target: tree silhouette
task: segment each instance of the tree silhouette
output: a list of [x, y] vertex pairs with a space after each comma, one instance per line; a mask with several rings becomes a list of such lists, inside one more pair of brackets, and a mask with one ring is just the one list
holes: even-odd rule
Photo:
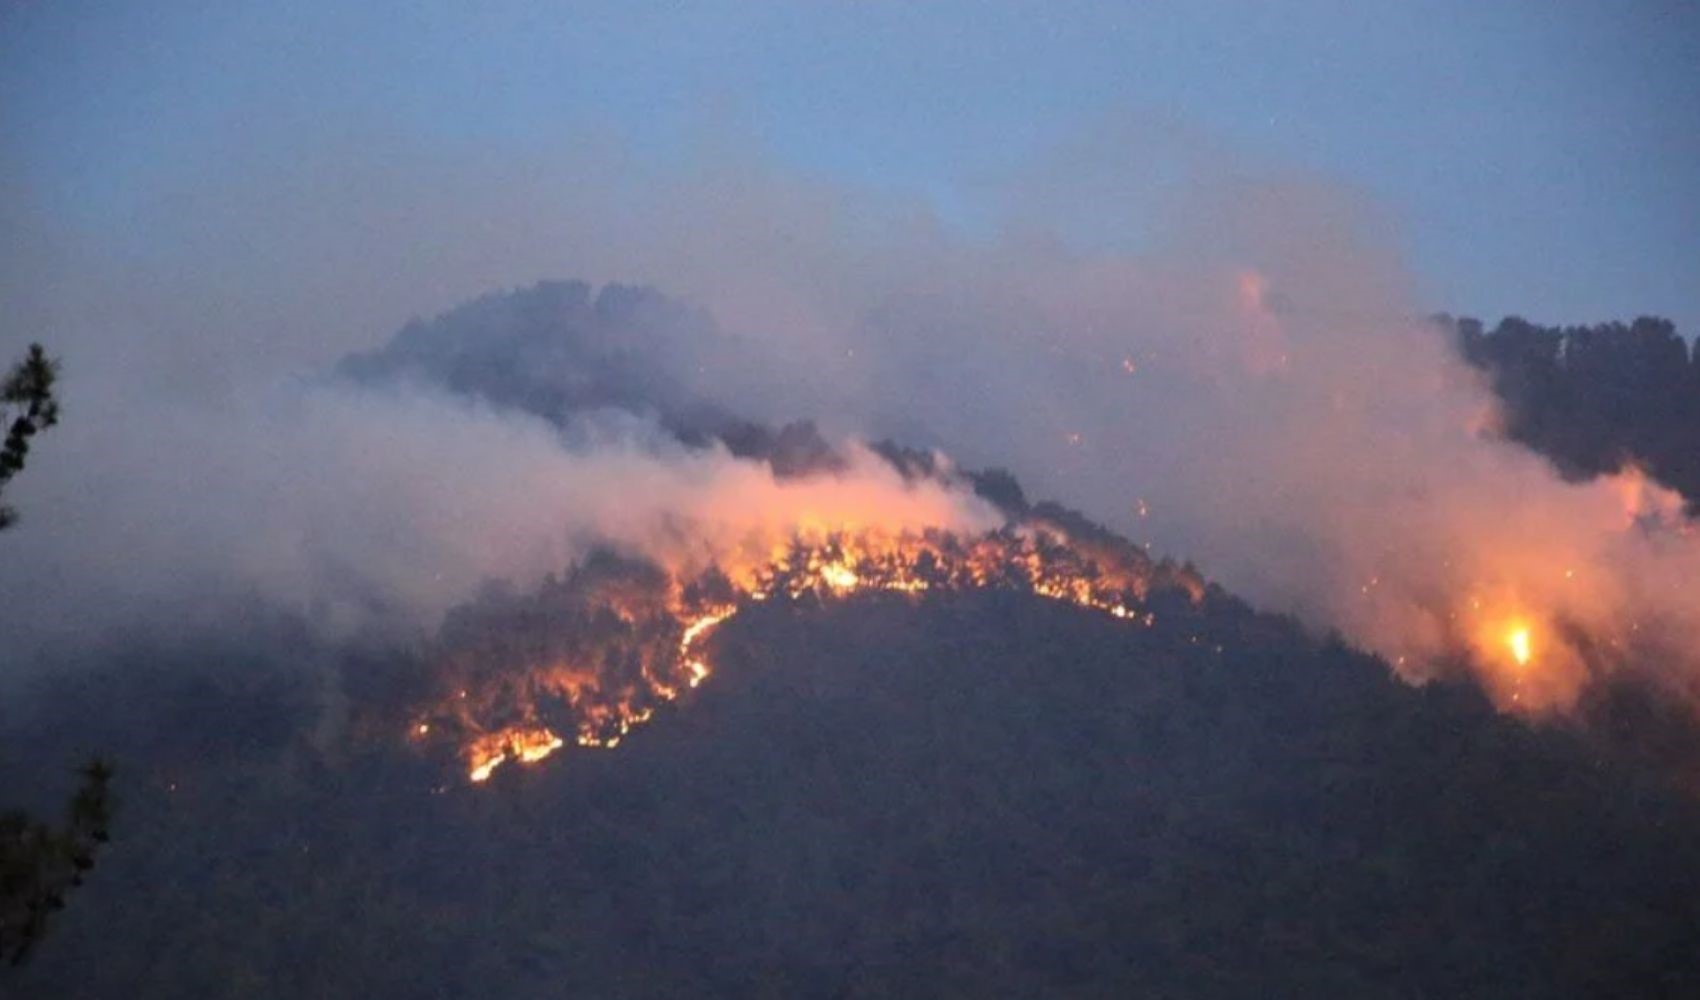
[[[111, 807], [110, 783], [113, 769], [105, 760], [95, 759], [80, 770], [82, 783], [69, 802], [62, 826], [52, 826], [18, 810], [0, 812], [0, 960], [22, 963], [44, 931], [49, 915], [63, 907], [66, 893], [82, 883], [84, 873], [92, 867], [96, 848], [107, 841]], [[34, 343], [0, 383], [0, 422], [8, 427], [0, 453], [0, 492], [24, 466], [35, 435], [57, 423], [60, 408], [53, 392], [59, 365]], [[0, 503], [0, 531], [14, 524], [18, 516], [12, 508]]]
[[1514, 316], [1505, 318], [1491, 331], [1472, 318], [1450, 320], [1464, 358], [1487, 373], [1504, 405], [1507, 436], [1547, 456], [1567, 476], [1579, 479], [1616, 471], [1627, 463], [1636, 464], [1686, 496], [1693, 508], [1700, 511], [1700, 347], [1691, 349], [1669, 320], [1643, 316], [1628, 324], [1614, 322], [1585, 326], [1547, 327]]
[[[10, 480], [24, 467], [33, 436], [57, 423], [59, 410], [52, 388], [57, 378], [58, 362], [48, 358], [40, 344], [32, 344], [23, 360], [14, 366], [0, 387], [0, 422], [8, 425], [4, 443], [0, 447], [0, 496]], [[0, 530], [16, 522], [16, 511], [0, 502]]]
[[44, 933], [49, 916], [64, 907], [65, 894], [82, 883], [84, 874], [93, 866], [96, 848], [107, 842], [111, 808], [110, 782], [114, 771], [108, 762], [97, 758], [80, 769], [82, 784], [70, 800], [62, 827], [53, 827], [18, 810], [0, 813], [0, 959], [19, 965]]

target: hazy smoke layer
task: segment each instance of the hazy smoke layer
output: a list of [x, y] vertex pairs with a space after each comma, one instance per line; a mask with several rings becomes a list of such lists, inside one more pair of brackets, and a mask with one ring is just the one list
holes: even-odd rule
[[[1533, 455], [1494, 440], [1490, 393], [1418, 315], [1452, 304], [1422, 301], [1397, 254], [1398, 234], [1359, 196], [1313, 180], [1253, 175], [1212, 148], [1158, 148], [1169, 170], [1137, 167], [1148, 148], [1095, 149], [1092, 164], [1059, 161], [1005, 190], [1011, 224], [966, 235], [925, 209], [775, 174], [738, 155], [710, 157], [679, 176], [624, 170], [612, 152], [428, 158], [375, 140], [274, 167], [248, 161], [236, 175], [196, 178], [193, 199], [169, 199], [144, 261], [67, 237], [8, 199], [16, 251], [0, 288], [16, 314], [61, 343], [71, 374], [66, 419], [18, 485], [25, 526], [7, 540], [0, 595], [62, 625], [111, 622], [114, 608], [190, 606], [237, 583], [334, 619], [371, 609], [441, 609], [488, 574], [523, 577], [562, 567], [592, 534], [639, 542], [669, 532], [682, 543], [710, 510], [737, 531], [825, 506], [938, 523], [973, 522], [982, 514], [953, 496], [909, 493], [865, 459], [831, 489], [781, 485], [722, 454], [684, 455], [632, 431], [564, 446], [543, 425], [408, 393], [377, 396], [320, 388], [256, 391], [281, 369], [376, 345], [410, 313], [431, 313], [493, 286], [552, 276], [647, 282], [706, 310], [727, 339], [689, 364], [653, 359], [691, 394], [760, 420], [819, 417], [831, 433], [884, 436], [947, 450], [965, 465], [1009, 465], [1036, 496], [1055, 496], [1163, 551], [1191, 558], [1230, 590], [1343, 631], [1421, 677], [1467, 654], [1506, 703], [1565, 704], [1585, 672], [1636, 660], [1682, 688], [1700, 675], [1700, 563], [1695, 538], [1642, 513], [1669, 500], [1635, 479], [1566, 485]], [[1124, 237], [1093, 248], [1061, 237], [1035, 207], [1061, 205]], [[1071, 178], [1122, 171], [1127, 184], [1072, 186]]]
[[[899, 416], [899, 428], [923, 428], [972, 461], [1011, 460], [1040, 493], [1060, 495], [1129, 532], [1199, 560], [1208, 574], [1265, 605], [1290, 610], [1374, 648], [1414, 679], [1467, 663], [1502, 704], [1536, 711], [1571, 704], [1588, 675], [1633, 666], [1684, 690], [1700, 680], [1700, 593], [1683, 581], [1700, 579], [1700, 539], [1680, 520], [1676, 498], [1633, 473], [1585, 484], [1566, 484], [1541, 458], [1496, 438], [1492, 395], [1436, 328], [1415, 318], [1424, 312], [1365, 212], [1337, 193], [1306, 184], [1225, 185], [1192, 204], [1150, 254], [1121, 256], [1041, 252], [965, 272], [953, 258], [930, 262], [863, 321], [857, 355], [869, 354], [867, 420]], [[938, 274], [963, 276], [957, 288], [935, 281]]]
[[338, 381], [250, 386], [227, 402], [156, 403], [137, 421], [132, 407], [71, 394], [79, 419], [66, 422], [18, 492], [27, 519], [9, 536], [0, 596], [9, 609], [4, 638], [13, 650], [26, 640], [96, 639], [109, 628], [188, 630], [212, 627], [250, 599], [296, 612], [333, 633], [384, 625], [426, 626], [493, 577], [529, 587], [602, 545], [695, 569], [784, 543], [794, 532], [880, 525], [981, 530], [997, 525], [995, 511], [970, 494], [931, 483], [907, 483], [887, 463], [851, 444], [844, 470], [803, 479], [777, 480], [766, 463], [736, 459], [721, 449], [685, 450], [645, 421], [622, 413], [591, 414], [562, 432], [538, 419], [494, 411], [423, 387], [358, 388]]
[[[1060, 497], [1132, 535], [1193, 559], [1231, 589], [1372, 646], [1414, 679], [1457, 668], [1475, 670], [1501, 704], [1537, 711], [1571, 704], [1589, 675], [1632, 666], [1684, 691], [1700, 679], [1700, 594], [1683, 582], [1700, 578], [1700, 540], [1680, 518], [1675, 497], [1633, 473], [1580, 485], [1563, 482], [1540, 457], [1498, 439], [1492, 394], [1424, 314], [1384, 224], [1351, 194], [1309, 181], [1284, 179], [1183, 187], [1140, 253], [1083, 252], [1033, 237], [975, 244], [895, 224], [874, 236], [845, 228], [804, 247], [809, 266], [729, 263], [726, 281], [691, 287], [758, 342], [736, 380], [710, 378], [702, 393], [781, 407], [764, 415], [823, 413], [847, 426], [942, 446], [970, 464], [1010, 463], [1035, 494]], [[779, 321], [720, 289], [781, 288]]]

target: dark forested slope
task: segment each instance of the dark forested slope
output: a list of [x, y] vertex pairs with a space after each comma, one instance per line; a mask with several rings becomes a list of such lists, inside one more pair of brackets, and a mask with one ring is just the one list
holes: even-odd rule
[[[840, 996], [987, 995], [1390, 996], [1692, 995], [1700, 976], [1691, 930], [1700, 920], [1700, 818], [1693, 803], [1646, 776], [1599, 758], [1583, 738], [1498, 717], [1468, 690], [1401, 686], [1383, 665], [1215, 595], [1197, 612], [1169, 614], [1149, 629], [1014, 593], [769, 604], [739, 615], [715, 639], [720, 673], [688, 703], [672, 707], [614, 751], [570, 751], [534, 769], [504, 770], [483, 787], [378, 730], [327, 737], [293, 662], [313, 652], [274, 637], [275, 663], [219, 661], [114, 673], [72, 720], [37, 711], [7, 735], [33, 762], [64, 759], [68, 742], [103, 741], [127, 762], [121, 835], [100, 875], [9, 987], [40, 996]], [[402, 653], [345, 660], [368, 687], [413, 669]]]

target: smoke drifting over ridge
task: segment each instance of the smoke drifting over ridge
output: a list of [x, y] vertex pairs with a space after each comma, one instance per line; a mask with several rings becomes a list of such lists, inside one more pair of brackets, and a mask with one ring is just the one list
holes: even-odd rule
[[[994, 237], [964, 236], [923, 209], [784, 176], [735, 157], [691, 177], [625, 176], [597, 156], [544, 157], [487, 168], [452, 162], [389, 177], [372, 150], [315, 159], [287, 185], [262, 171], [216, 182], [167, 232], [184, 233], [139, 275], [85, 250], [33, 257], [5, 283], [20, 312], [66, 334], [68, 416], [17, 489], [26, 522], [11, 539], [0, 594], [81, 631], [119, 609], [201, 607], [236, 584], [341, 621], [377, 610], [429, 618], [491, 575], [529, 579], [561, 567], [598, 536], [654, 553], [691, 542], [709, 510], [733, 535], [820, 512], [887, 511], [916, 525], [984, 527], [991, 513], [966, 493], [908, 488], [872, 457], [856, 457], [847, 479], [778, 482], [760, 465], [679, 448], [631, 417], [600, 417], [566, 446], [541, 422], [445, 399], [438, 390], [274, 384], [279, 372], [371, 342], [384, 314], [440, 308], [488, 287], [546, 274], [650, 283], [712, 316], [654, 320], [691, 346], [640, 357], [691, 395], [760, 421], [818, 418], [831, 436], [889, 437], [946, 451], [968, 466], [1009, 465], [1033, 495], [1055, 496], [1158, 550], [1190, 558], [1229, 589], [1367, 644], [1419, 678], [1467, 655], [1503, 704], [1564, 705], [1576, 696], [1585, 658], [1612, 665], [1635, 651], [1678, 688], [1700, 676], [1700, 604], [1681, 584], [1700, 575], [1700, 543], [1625, 510], [1630, 481], [1565, 484], [1538, 457], [1493, 439], [1491, 394], [1420, 315], [1447, 304], [1420, 301], [1385, 222], [1354, 193], [1306, 178], [1231, 179], [1221, 164], [1202, 163], [1141, 226], [1138, 252], [1075, 247], [1032, 221]], [[115, 325], [171, 331], [109, 349], [100, 336]], [[1531, 629], [1533, 668], [1515, 662], [1508, 635]]]
[[[104, 627], [209, 628], [230, 610], [230, 597], [252, 597], [302, 615], [334, 634], [378, 626], [428, 626], [492, 577], [528, 586], [608, 545], [685, 571], [777, 543], [801, 526], [877, 524], [909, 529], [985, 530], [998, 522], [992, 507], [969, 493], [929, 482], [906, 483], [894, 468], [855, 445], [845, 450], [846, 465], [829, 478], [778, 479], [766, 464], [733, 457], [722, 448], [686, 450], [643, 419], [611, 412], [589, 415], [564, 434], [539, 419], [504, 413], [427, 388], [373, 389], [332, 382], [275, 386], [230, 409], [185, 408], [154, 413], [146, 424], [86, 428], [57, 442], [68, 459], [44, 466], [29, 501], [39, 513], [8, 555], [36, 572], [9, 577], [5, 595], [24, 630], [90, 637]], [[122, 458], [91, 477], [77, 456], [113, 444]]]

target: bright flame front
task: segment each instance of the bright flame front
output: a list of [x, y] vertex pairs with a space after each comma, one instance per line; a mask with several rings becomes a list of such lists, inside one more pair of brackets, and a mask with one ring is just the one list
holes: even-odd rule
[[614, 748], [632, 728], [649, 720], [660, 706], [697, 687], [715, 672], [705, 644], [716, 628], [751, 603], [775, 599], [837, 599], [857, 593], [1007, 589], [1061, 601], [1146, 626], [1155, 619], [1140, 606], [1154, 585], [1177, 587], [1195, 601], [1202, 598], [1204, 584], [1192, 571], [1154, 563], [1128, 543], [1074, 542], [1058, 528], [1040, 523], [966, 539], [947, 533], [829, 533], [801, 539], [748, 564], [718, 567], [687, 581], [652, 567], [585, 574], [538, 596], [534, 608], [521, 598], [516, 609], [495, 612], [446, 656], [452, 693], [410, 722], [415, 739], [444, 737], [459, 742], [470, 780], [483, 783], [506, 762], [538, 763], [570, 742], [582, 747]]

